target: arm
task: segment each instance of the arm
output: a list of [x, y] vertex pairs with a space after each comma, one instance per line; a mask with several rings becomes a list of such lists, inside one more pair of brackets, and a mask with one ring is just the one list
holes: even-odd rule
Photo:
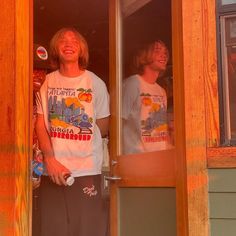
[[105, 117], [105, 118], [98, 119], [97, 118], [96, 123], [100, 130], [101, 134], [101, 135], [103, 138], [107, 136], [108, 135], [109, 121], [109, 117]]
[[44, 115], [40, 114], [37, 115], [36, 124], [36, 131], [39, 143], [40, 148], [42, 151], [44, 155], [44, 162], [48, 172], [48, 174], [51, 178], [53, 182], [59, 185], [66, 185], [64, 178], [65, 173], [70, 173], [70, 171], [59, 162], [55, 159], [53, 150], [50, 138], [44, 123]]
[[109, 107], [109, 95], [105, 84], [102, 80], [98, 79], [100, 80], [95, 80], [98, 82], [94, 84], [95, 88], [95, 108], [94, 106], [96, 117], [96, 124], [98, 127], [100, 131], [102, 138], [106, 137], [108, 135], [109, 123], [109, 118], [110, 114]]
[[138, 100], [140, 95], [140, 87], [139, 80], [135, 77], [137, 76], [132, 76], [124, 80], [122, 90], [122, 119], [127, 120], [128, 120], [128, 118], [132, 112], [132, 110], [136, 110], [139, 105], [137, 105]]

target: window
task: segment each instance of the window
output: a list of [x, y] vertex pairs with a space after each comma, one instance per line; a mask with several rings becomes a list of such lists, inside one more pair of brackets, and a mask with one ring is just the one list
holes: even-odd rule
[[227, 146], [236, 145], [236, 93], [233, 91], [236, 91], [236, 0], [220, 0], [218, 3], [218, 18], [219, 26], [218, 31], [220, 32], [218, 41], [220, 58], [219, 63], [219, 69], [221, 77], [220, 82], [220, 88], [221, 106], [220, 111], [221, 133], [221, 144]]
[[235, 11], [236, 7], [236, 0], [217, 0], [217, 13], [228, 13], [232, 11]]
[[236, 0], [221, 0], [221, 5], [223, 6], [232, 4], [236, 3]]

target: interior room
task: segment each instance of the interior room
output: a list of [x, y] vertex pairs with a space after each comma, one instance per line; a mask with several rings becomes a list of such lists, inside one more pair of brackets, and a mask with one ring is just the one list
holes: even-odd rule
[[[100, 77], [106, 84], [108, 88], [112, 86], [109, 82], [109, 0], [39, 0], [34, 0], [34, 22], [33, 26], [34, 58], [34, 91], [38, 90], [44, 79], [46, 74], [51, 71], [50, 64], [48, 57], [42, 59], [37, 50], [40, 46], [44, 47], [48, 54], [49, 44], [50, 40], [56, 31], [63, 27], [74, 27], [85, 37], [88, 43], [90, 59], [88, 69], [92, 71]], [[165, 89], [168, 97], [169, 113], [172, 113], [173, 100], [172, 81], [173, 83], [172, 72], [172, 66], [171, 9], [171, 1], [151, 0], [121, 0], [122, 31], [122, 41], [120, 51], [122, 58], [122, 80], [132, 74], [131, 63], [131, 59], [135, 51], [144, 43], [156, 39], [162, 40], [167, 46], [169, 50], [170, 56], [166, 71], [158, 81]], [[33, 216], [33, 236], [36, 236], [39, 230], [40, 221], [37, 212], [38, 205], [34, 201]], [[37, 201], [37, 188], [34, 192], [33, 200]], [[106, 235], [109, 236], [109, 229]], [[107, 199], [109, 201], [109, 195]]]

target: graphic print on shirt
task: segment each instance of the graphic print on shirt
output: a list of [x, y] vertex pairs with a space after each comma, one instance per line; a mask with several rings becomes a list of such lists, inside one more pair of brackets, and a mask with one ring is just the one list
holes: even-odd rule
[[167, 139], [167, 129], [168, 131], [167, 122], [166, 107], [164, 101], [164, 97], [159, 95], [152, 95], [148, 93], [142, 93], [140, 94], [141, 102], [141, 133], [142, 139], [144, 143], [148, 143], [166, 141]]
[[70, 88], [52, 88], [48, 87], [48, 103], [49, 119], [51, 126], [50, 135], [54, 138], [58, 138], [83, 141], [90, 141], [93, 131], [93, 118], [89, 115], [88, 111], [92, 101], [92, 90], [90, 89], [78, 88], [80, 89]]

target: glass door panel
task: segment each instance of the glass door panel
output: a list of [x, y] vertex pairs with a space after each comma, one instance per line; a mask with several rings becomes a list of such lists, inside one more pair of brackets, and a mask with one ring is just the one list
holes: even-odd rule
[[[110, 47], [113, 51], [110, 60], [111, 72], [110, 81], [111, 103], [112, 114], [110, 146], [111, 174], [107, 179], [111, 180], [110, 185], [111, 211], [111, 236], [154, 235], [176, 235], [175, 161], [174, 135], [173, 118], [173, 89], [172, 64], [171, 11], [171, 1], [151, 1], [147, 0], [125, 1], [112, 0], [110, 4]], [[136, 70], [133, 63], [136, 53], [142, 49], [143, 45], [147, 45], [145, 67], [152, 76], [148, 80], [145, 73]], [[150, 90], [143, 91], [139, 84], [144, 81]], [[131, 76], [131, 81], [126, 88], [127, 83]], [[127, 152], [127, 146], [132, 147]], [[144, 111], [145, 117], [141, 117]], [[163, 221], [167, 222], [165, 227]]]

